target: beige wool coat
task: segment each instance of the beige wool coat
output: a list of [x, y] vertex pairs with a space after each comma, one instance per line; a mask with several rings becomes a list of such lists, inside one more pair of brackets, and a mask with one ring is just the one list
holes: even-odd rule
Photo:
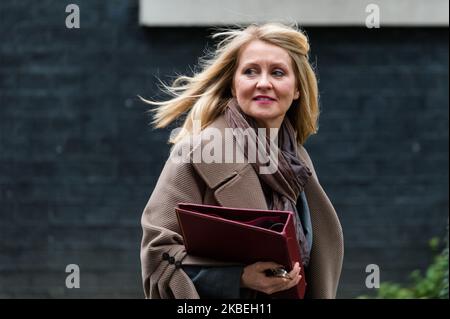
[[[184, 202], [242, 208], [267, 209], [265, 197], [256, 172], [250, 163], [207, 163], [200, 161], [174, 161], [173, 157], [185, 147], [189, 147], [191, 157], [197, 148], [211, 143], [212, 138], [202, 134], [195, 143], [180, 142], [175, 145], [164, 167], [142, 215], [143, 236], [141, 246], [141, 259], [143, 286], [146, 298], [158, 299], [163, 298], [198, 299], [199, 295], [193, 283], [180, 265], [222, 266], [231, 264], [214, 260], [192, 256], [186, 253], [176, 216], [175, 209], [177, 203]], [[305, 148], [300, 145], [299, 156], [313, 173], [304, 189], [310, 211], [313, 233], [313, 242], [307, 279], [308, 285], [308, 295], [312, 298], [335, 298], [341, 272], [343, 257], [343, 235], [341, 226], [334, 208], [319, 182], [311, 160]], [[208, 127], [217, 129], [223, 133], [227, 125], [222, 114]], [[214, 139], [214, 143], [219, 141], [224, 145], [233, 137], [222, 134], [223, 140]]]

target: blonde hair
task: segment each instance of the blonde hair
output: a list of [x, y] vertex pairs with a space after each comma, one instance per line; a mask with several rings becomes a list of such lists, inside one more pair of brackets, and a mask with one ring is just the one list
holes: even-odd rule
[[233, 78], [238, 62], [240, 51], [244, 46], [254, 40], [261, 40], [280, 47], [286, 50], [292, 59], [300, 96], [297, 107], [290, 107], [287, 114], [297, 132], [297, 142], [302, 145], [309, 136], [317, 132], [319, 112], [317, 80], [314, 71], [308, 61], [309, 45], [306, 35], [299, 30], [297, 26], [288, 26], [276, 23], [269, 23], [261, 25], [253, 24], [245, 28], [224, 29], [214, 34], [212, 38], [223, 38], [217, 45], [216, 51], [209, 57], [204, 58], [200, 61], [201, 71], [191, 76], [178, 76], [170, 86], [163, 84], [165, 90], [174, 97], [166, 101], [151, 101], [140, 98], [150, 104], [157, 106], [153, 111], [154, 115], [153, 123], [156, 128], [162, 128], [167, 126], [183, 114], [188, 112], [181, 129], [177, 135], [170, 138], [169, 142], [176, 143], [188, 134], [192, 133], [194, 120], [201, 121], [201, 130], [214, 121], [224, 110], [229, 100], [232, 96], [231, 89]]

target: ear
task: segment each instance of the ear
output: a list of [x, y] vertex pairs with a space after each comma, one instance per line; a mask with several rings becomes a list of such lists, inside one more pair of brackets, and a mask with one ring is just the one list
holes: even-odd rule
[[299, 90], [297, 89], [294, 95], [294, 100], [295, 100], [299, 98], [300, 94]]

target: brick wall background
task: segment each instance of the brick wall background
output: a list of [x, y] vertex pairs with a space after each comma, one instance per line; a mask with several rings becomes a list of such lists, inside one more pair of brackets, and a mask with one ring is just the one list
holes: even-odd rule
[[[138, 1], [76, 1], [81, 10], [81, 29], [65, 29], [65, 1], [22, 1], [2, 0], [0, 4], [0, 298], [27, 297], [142, 298], [139, 252], [141, 235], [140, 217], [168, 154], [167, 138], [169, 130], [152, 130], [147, 108], [135, 96], [155, 97], [158, 93], [157, 78], [166, 80], [178, 73], [189, 72], [211, 41], [208, 37], [210, 30], [203, 28], [142, 28], [137, 25]], [[406, 281], [409, 271], [425, 268], [433, 259], [426, 242], [433, 236], [445, 237], [448, 212], [448, 29], [432, 28], [307, 28], [317, 62], [322, 108], [319, 133], [306, 143], [322, 184], [340, 216], [344, 231], [346, 252], [339, 297], [354, 297], [370, 291], [365, 288], [365, 266], [373, 262], [381, 267], [381, 280]], [[81, 289], [65, 288], [65, 266], [74, 263], [81, 268]]]

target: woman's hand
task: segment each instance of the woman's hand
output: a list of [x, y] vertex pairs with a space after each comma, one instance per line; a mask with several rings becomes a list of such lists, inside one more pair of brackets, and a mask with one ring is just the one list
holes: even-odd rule
[[289, 272], [289, 277], [292, 279], [277, 277], [267, 277], [264, 271], [270, 268], [278, 268], [284, 266], [271, 262], [256, 262], [245, 267], [241, 277], [241, 287], [248, 288], [268, 294], [272, 294], [276, 292], [286, 290], [297, 285], [302, 277], [300, 274], [300, 267], [298, 262], [296, 262], [291, 272]]

